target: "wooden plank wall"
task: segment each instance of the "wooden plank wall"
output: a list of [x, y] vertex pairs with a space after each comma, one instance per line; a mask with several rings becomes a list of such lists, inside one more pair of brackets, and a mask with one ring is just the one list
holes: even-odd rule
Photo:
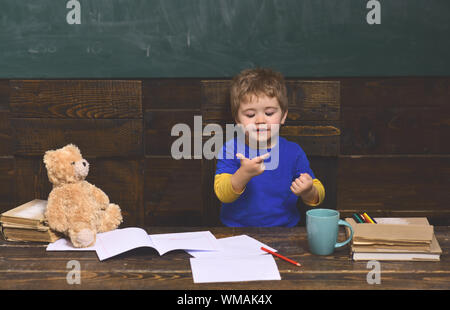
[[51, 188], [42, 159], [46, 150], [59, 148], [69, 143], [78, 145], [83, 155], [91, 164], [88, 181], [100, 187], [110, 196], [110, 200], [118, 203], [122, 206], [126, 220], [131, 223], [137, 223], [139, 216], [143, 215], [142, 209], [143, 161], [143, 136], [141, 81], [49, 80], [30, 80], [24, 81], [10, 80], [9, 85], [9, 117], [11, 133], [10, 146], [11, 153], [6, 155], [13, 156], [14, 170], [12, 182], [15, 186], [13, 196], [8, 199], [14, 206], [35, 198], [47, 199]]
[[341, 149], [339, 159], [338, 186], [338, 196], [337, 205], [340, 210], [348, 214], [356, 210], [366, 210], [378, 216], [427, 216], [432, 223], [450, 225], [450, 78], [444, 77], [410, 78], [385, 78], [345, 79], [341, 80], [342, 122]]
[[[174, 124], [185, 123], [193, 130], [194, 116], [202, 116], [203, 125], [231, 123], [228, 93], [229, 80], [174, 79], [147, 79], [139, 80], [0, 80], [0, 208], [1, 212], [34, 198], [46, 199], [51, 189], [42, 160], [43, 152], [71, 143], [78, 144], [85, 158], [92, 164], [87, 180], [104, 190], [114, 202], [121, 206], [124, 213], [124, 226], [163, 225], [218, 225], [219, 202], [212, 191], [215, 160], [197, 159], [172, 159], [170, 152], [171, 144], [179, 137], [171, 136], [171, 130]], [[290, 102], [288, 120], [280, 133], [288, 139], [298, 142], [308, 154], [314, 173], [326, 186], [326, 198], [323, 207], [338, 208], [344, 217], [355, 211], [366, 211], [376, 216], [427, 216], [433, 224], [450, 224], [450, 147], [448, 142], [450, 135], [450, 78], [353, 78], [318, 80], [288, 79], [287, 83]], [[306, 212], [306, 207], [299, 203], [302, 213]]]

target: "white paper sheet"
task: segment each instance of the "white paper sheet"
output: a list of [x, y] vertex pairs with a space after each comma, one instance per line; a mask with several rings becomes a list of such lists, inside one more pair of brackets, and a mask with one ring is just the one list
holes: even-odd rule
[[272, 255], [251, 255], [253, 256], [218, 258], [220, 257], [208, 258], [190, 258], [191, 267], [194, 283], [232, 282], [245, 281], [272, 280], [281, 280], [280, 274], [275, 261]]
[[217, 251], [208, 251], [188, 250], [187, 252], [191, 255], [196, 258], [231, 257], [241, 257], [251, 255], [260, 255], [268, 253], [260, 249], [264, 247], [274, 252], [277, 252], [277, 250], [272, 248], [265, 244], [253, 238], [246, 235], [239, 235], [235, 236], [217, 239], [217, 240], [221, 247], [221, 250]]

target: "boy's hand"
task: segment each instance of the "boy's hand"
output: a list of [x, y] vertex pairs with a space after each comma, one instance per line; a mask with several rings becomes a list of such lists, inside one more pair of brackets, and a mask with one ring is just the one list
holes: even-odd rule
[[313, 181], [312, 177], [307, 173], [302, 173], [298, 178], [293, 181], [290, 188], [293, 193], [298, 196], [301, 196], [305, 201], [305, 199], [309, 201], [310, 201], [311, 196], [314, 196], [314, 192]]
[[264, 160], [270, 156], [269, 152], [265, 154], [251, 159], [246, 158], [245, 156], [239, 153], [238, 152], [235, 156], [241, 160], [241, 165], [240, 169], [248, 175], [248, 176], [253, 177], [259, 175], [263, 173], [265, 169]]

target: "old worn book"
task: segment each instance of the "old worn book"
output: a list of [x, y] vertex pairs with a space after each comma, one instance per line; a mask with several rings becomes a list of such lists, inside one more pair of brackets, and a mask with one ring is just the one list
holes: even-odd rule
[[1, 232], [5, 240], [10, 241], [25, 241], [48, 242], [54, 242], [64, 236], [56, 232], [52, 231], [49, 227], [43, 226], [36, 228], [32, 228], [28, 226], [18, 225], [1, 224]]
[[381, 244], [394, 245], [427, 245], [431, 244], [432, 239], [434, 232], [433, 226], [429, 224], [428, 220], [423, 217], [421, 218], [377, 218], [376, 220], [378, 224], [360, 223], [356, 223], [352, 218], [347, 218], [346, 221], [351, 224], [354, 232], [353, 239], [353, 244], [370, 244], [377, 245]]
[[46, 200], [35, 199], [5, 212], [0, 215], [0, 229], [4, 239], [10, 241], [28, 241], [53, 242], [61, 238], [61, 235], [51, 230], [46, 223], [44, 214], [47, 204]]
[[0, 215], [0, 224], [10, 224], [25, 225], [30, 227], [37, 228], [43, 225], [45, 221], [44, 213], [46, 208], [47, 202], [46, 200], [35, 199], [5, 212]]
[[393, 249], [380, 248], [375, 250], [367, 251], [360, 252], [354, 251], [352, 257], [354, 261], [367, 260], [394, 261], [440, 261], [440, 256], [442, 251], [437, 240], [433, 234], [433, 237], [431, 247], [428, 251], [414, 250], [403, 250], [401, 251]]
[[[357, 223], [351, 218], [346, 219], [351, 225], [354, 231], [353, 239], [351, 244], [352, 256], [353, 260], [371, 260], [408, 261], [412, 260], [429, 261], [439, 261], [442, 251], [436, 238], [434, 232], [434, 228], [425, 217], [420, 218], [376, 218], [377, 224]], [[346, 233], [349, 234], [348, 228]]]

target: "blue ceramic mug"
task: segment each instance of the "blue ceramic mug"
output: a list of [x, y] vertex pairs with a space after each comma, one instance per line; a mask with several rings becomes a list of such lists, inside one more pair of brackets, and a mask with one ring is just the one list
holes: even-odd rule
[[[306, 227], [309, 246], [311, 253], [318, 255], [329, 255], [333, 253], [336, 248], [341, 247], [349, 243], [353, 236], [353, 230], [350, 224], [343, 220], [339, 219], [339, 212], [331, 209], [312, 209], [306, 212]], [[345, 242], [337, 242], [338, 232], [338, 225], [344, 225], [350, 228], [350, 236]]]

